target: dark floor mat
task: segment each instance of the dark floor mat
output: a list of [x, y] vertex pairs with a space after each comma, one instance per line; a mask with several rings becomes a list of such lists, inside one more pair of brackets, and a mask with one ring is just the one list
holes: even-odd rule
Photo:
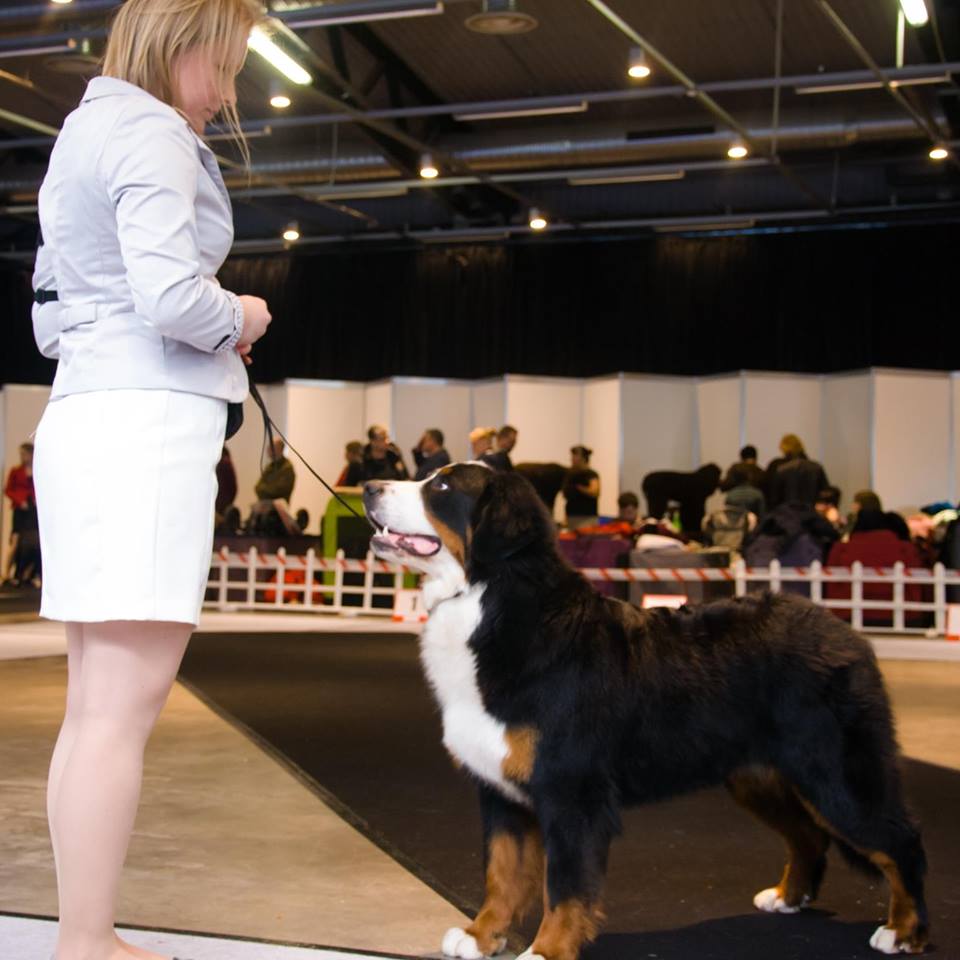
[[[440, 721], [419, 668], [415, 637], [394, 634], [196, 634], [183, 664], [182, 677], [217, 708], [234, 717], [342, 803], [357, 824], [461, 907], [477, 906], [483, 894], [481, 831], [473, 788], [451, 765], [440, 743]], [[778, 881], [784, 857], [779, 839], [734, 805], [723, 790], [711, 790], [624, 814], [624, 835], [613, 846], [605, 900], [608, 919], [601, 938], [583, 954], [587, 960], [771, 960], [857, 960], [880, 956], [866, 945], [870, 935], [886, 914], [883, 884], [854, 873], [833, 853], [817, 909], [795, 916], [767, 916], [752, 909], [753, 893]], [[960, 773], [908, 760], [906, 772], [908, 796], [921, 819], [930, 863], [928, 883], [930, 918], [939, 958], [960, 959]]]

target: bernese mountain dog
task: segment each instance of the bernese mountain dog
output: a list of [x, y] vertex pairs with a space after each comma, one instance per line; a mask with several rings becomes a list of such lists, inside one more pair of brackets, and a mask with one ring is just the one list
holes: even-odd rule
[[754, 895], [754, 906], [766, 912], [794, 913], [818, 896], [831, 840], [853, 864], [882, 872], [890, 887], [889, 915], [869, 944], [883, 953], [922, 953], [929, 939], [923, 884], [925, 856], [918, 829], [904, 805], [891, 709], [870, 644], [829, 612], [795, 596], [765, 594], [675, 610], [644, 610], [598, 594], [556, 551], [554, 523], [528, 481], [514, 473], [496, 473], [478, 462], [447, 466], [421, 482], [369, 481], [364, 490], [365, 509], [378, 531], [371, 542], [377, 555], [424, 572], [423, 598], [430, 614], [421, 639], [421, 661], [442, 713], [444, 747], [478, 784], [485, 840], [486, 898], [473, 924], [445, 933], [443, 954], [470, 960], [503, 951], [508, 930], [543, 893], [543, 919], [523, 960], [573, 960], [597, 932], [609, 845], [620, 830], [620, 806], [641, 804], [724, 783], [735, 800], [784, 837], [789, 855], [780, 881]]

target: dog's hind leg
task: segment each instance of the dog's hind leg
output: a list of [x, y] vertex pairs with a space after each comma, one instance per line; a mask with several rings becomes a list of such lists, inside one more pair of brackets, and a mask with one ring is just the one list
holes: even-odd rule
[[448, 930], [441, 949], [445, 955], [473, 960], [485, 956], [492, 956], [505, 949], [508, 931], [513, 921], [521, 919], [537, 899], [543, 881], [544, 855], [539, 829], [531, 812], [507, 800], [491, 789], [481, 786], [480, 796], [485, 838], [486, 892], [483, 904], [475, 919], [465, 930], [454, 928]]
[[769, 768], [747, 768], [737, 772], [729, 778], [727, 786], [735, 800], [783, 837], [788, 849], [788, 858], [779, 884], [755, 894], [754, 903], [757, 908], [769, 912], [794, 913], [816, 898], [826, 867], [826, 851], [829, 845], [829, 836], [822, 827], [818, 826], [789, 785], [778, 772]]

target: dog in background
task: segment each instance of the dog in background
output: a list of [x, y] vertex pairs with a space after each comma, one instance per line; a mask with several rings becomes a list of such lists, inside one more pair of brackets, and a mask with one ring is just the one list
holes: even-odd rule
[[923, 885], [925, 858], [919, 832], [904, 805], [891, 710], [870, 644], [832, 614], [801, 598], [771, 594], [713, 603], [694, 609], [644, 611], [598, 593], [558, 555], [553, 522], [529, 483], [514, 473], [495, 473], [479, 463], [449, 465], [421, 482], [368, 482], [364, 495], [367, 514], [378, 530], [372, 541], [376, 554], [424, 572], [424, 601], [430, 613], [421, 641], [421, 661], [442, 713], [444, 746], [478, 784], [485, 838], [486, 898], [472, 925], [446, 932], [443, 954], [468, 960], [501, 952], [510, 926], [543, 894], [543, 920], [523, 960], [573, 960], [597, 932], [609, 845], [620, 830], [620, 806], [643, 804], [722, 782], [735, 800], [784, 837], [789, 853], [780, 881], [754, 895], [755, 907], [768, 912], [795, 913], [818, 896], [831, 842], [855, 865], [883, 873], [890, 888], [889, 915], [869, 944], [883, 953], [921, 953], [929, 940]]

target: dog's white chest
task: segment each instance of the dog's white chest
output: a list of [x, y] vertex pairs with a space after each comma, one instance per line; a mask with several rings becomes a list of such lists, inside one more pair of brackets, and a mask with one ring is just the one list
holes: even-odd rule
[[528, 803], [523, 791], [503, 777], [503, 764], [509, 751], [505, 736], [506, 726], [486, 712], [477, 682], [475, 656], [467, 643], [481, 621], [483, 586], [473, 586], [457, 596], [438, 605], [431, 615], [421, 638], [421, 658], [426, 674], [441, 707], [443, 720], [443, 743], [448, 751], [475, 774], [515, 802]]

